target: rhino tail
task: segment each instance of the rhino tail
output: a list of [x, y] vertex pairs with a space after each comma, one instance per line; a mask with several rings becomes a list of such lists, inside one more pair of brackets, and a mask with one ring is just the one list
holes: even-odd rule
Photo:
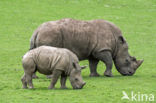
[[32, 36], [30, 40], [30, 49], [28, 50], [31, 50], [35, 48], [36, 48], [36, 44], [35, 44], [38, 33], [38, 31], [35, 31]]

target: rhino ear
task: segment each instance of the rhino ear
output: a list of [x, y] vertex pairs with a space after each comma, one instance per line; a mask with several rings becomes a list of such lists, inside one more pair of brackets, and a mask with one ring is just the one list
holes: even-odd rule
[[125, 41], [123, 37], [121, 36], [118, 37], [120, 43], [123, 44], [125, 43]]
[[131, 57], [132, 62], [133, 61], [136, 61], [136, 58], [135, 57]]
[[75, 69], [76, 69], [76, 64], [73, 62], [72, 64]]

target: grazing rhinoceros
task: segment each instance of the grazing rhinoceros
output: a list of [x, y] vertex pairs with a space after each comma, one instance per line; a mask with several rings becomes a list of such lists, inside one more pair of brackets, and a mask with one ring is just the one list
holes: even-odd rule
[[21, 80], [23, 85], [23, 88], [27, 88], [27, 83], [29, 86], [29, 88], [33, 88], [32, 79], [32, 75], [37, 71], [41, 73], [46, 75], [53, 74], [53, 77], [50, 85], [49, 88], [50, 89], [54, 88], [55, 84], [60, 76], [61, 76], [61, 88], [66, 88], [66, 86], [65, 85], [67, 76], [69, 76], [70, 81], [73, 88], [74, 89], [81, 89], [85, 84], [85, 83], [82, 79], [81, 73], [81, 69], [82, 69], [78, 63], [79, 62], [77, 56], [73, 53], [70, 51], [66, 49], [53, 47], [47, 46], [41, 46], [37, 48], [32, 50], [31, 50], [24, 55], [22, 61], [23, 66], [24, 70], [24, 75]]
[[44, 23], [37, 28], [31, 38], [30, 50], [39, 46], [44, 45], [53, 46], [55, 47], [66, 48], [70, 50], [76, 54], [78, 56], [79, 60], [83, 60], [87, 59], [89, 60], [90, 72], [90, 76], [99, 76], [99, 75], [96, 70], [99, 60], [103, 61], [106, 65], [106, 70], [104, 73], [105, 76], [112, 76], [112, 68], [113, 60], [117, 70], [123, 75], [133, 75], [139, 66], [142, 64], [143, 60], [136, 60], [136, 58], [135, 57], [131, 57], [128, 52], [128, 45], [125, 40], [119, 28], [113, 24], [107, 21], [103, 20], [99, 20], [83, 21], [71, 19], [61, 19], [63, 20], [51, 21]]

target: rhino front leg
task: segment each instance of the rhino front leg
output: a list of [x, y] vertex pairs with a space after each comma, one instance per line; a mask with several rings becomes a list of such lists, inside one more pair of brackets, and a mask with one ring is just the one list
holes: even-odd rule
[[90, 73], [90, 77], [95, 77], [100, 76], [97, 72], [97, 65], [99, 61], [99, 60], [92, 58], [90, 58], [89, 61]]
[[57, 81], [59, 77], [62, 73], [62, 71], [60, 70], [54, 70], [53, 73], [53, 75], [50, 86], [49, 85], [49, 89], [53, 89], [54, 88]]
[[66, 85], [66, 81], [67, 77], [63, 72], [61, 75], [60, 84], [61, 82], [61, 88], [63, 89], [67, 89]]
[[106, 66], [106, 71], [105, 69], [104, 75], [108, 77], [112, 77], [113, 76], [112, 73], [112, 68], [113, 62], [112, 64], [113, 59], [112, 61], [112, 56], [110, 51], [108, 51], [104, 50], [106, 51], [101, 51], [101, 52], [96, 54], [96, 57], [100, 60], [104, 62]]

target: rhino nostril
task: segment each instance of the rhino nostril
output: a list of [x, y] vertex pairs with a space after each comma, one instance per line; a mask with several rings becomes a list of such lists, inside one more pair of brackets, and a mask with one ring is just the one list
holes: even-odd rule
[[129, 74], [132, 74], [132, 71], [129, 71]]

